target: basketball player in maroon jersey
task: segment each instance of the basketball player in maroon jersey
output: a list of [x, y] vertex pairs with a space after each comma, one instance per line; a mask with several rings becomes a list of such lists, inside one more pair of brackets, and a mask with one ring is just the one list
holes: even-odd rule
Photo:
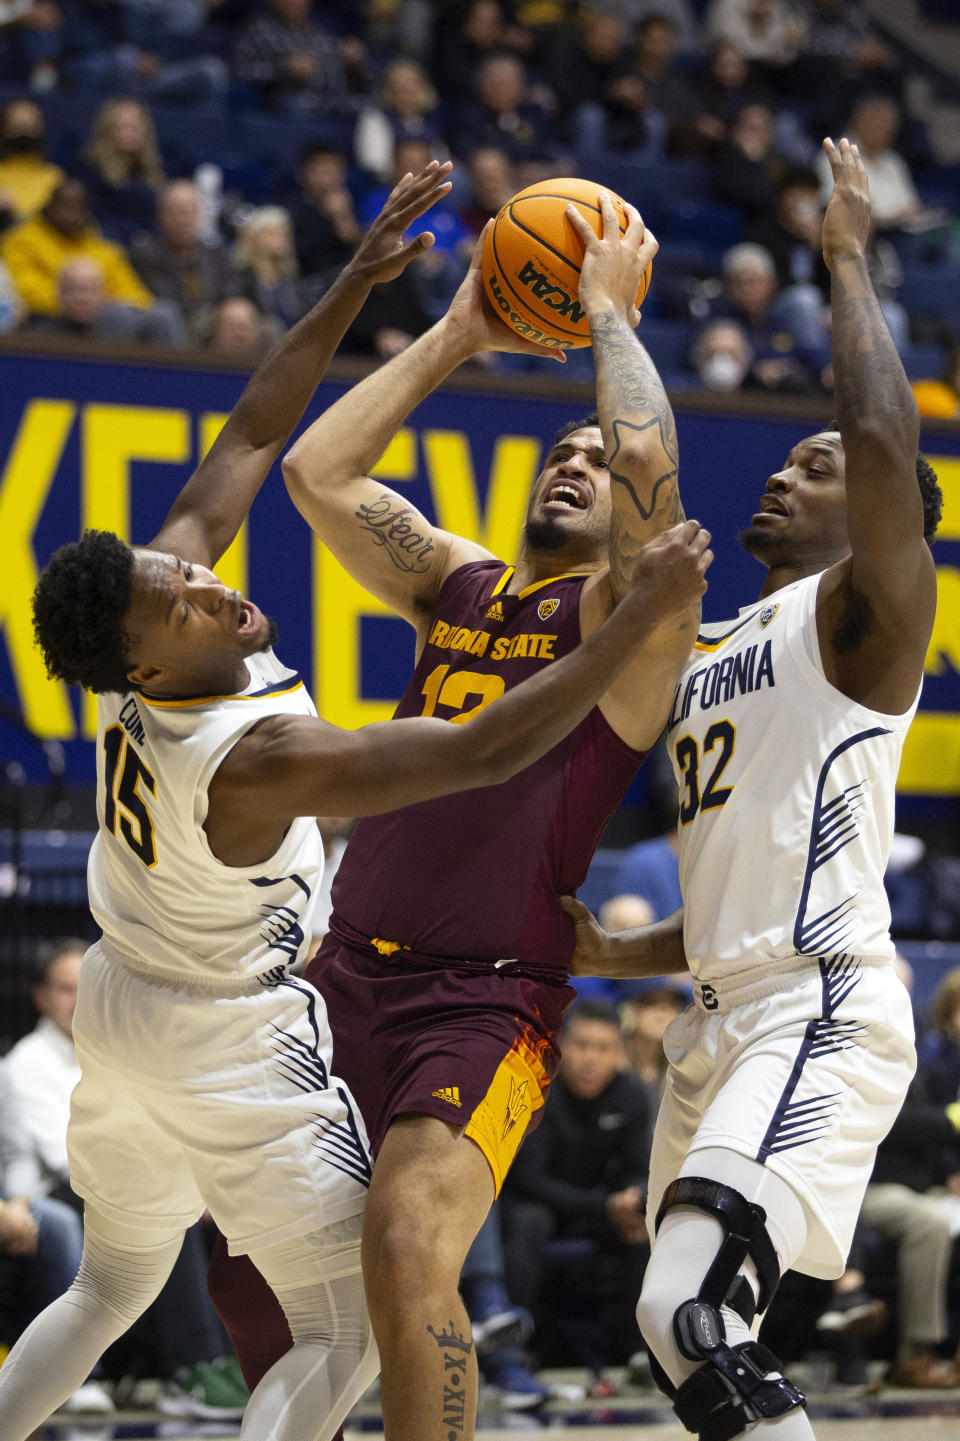
[[[546, 756], [506, 784], [360, 821], [335, 879], [330, 931], [307, 973], [326, 998], [338, 1066], [361, 1106], [377, 1160], [364, 1224], [364, 1276], [382, 1363], [382, 1403], [387, 1441], [470, 1441], [478, 1375], [469, 1325], [457, 1288], [461, 1265], [528, 1127], [536, 1125], [558, 1058], [555, 1035], [574, 994], [566, 979], [573, 934], [558, 897], [581, 884], [600, 834], [666, 719], [675, 682], [696, 635], [700, 605], [654, 631], [582, 725]], [[445, 317], [416, 343], [344, 396], [298, 441], [283, 464], [288, 489], [312, 528], [361, 584], [415, 626], [417, 664], [396, 716], [436, 715], [458, 725], [592, 634], [626, 591], [645, 544], [684, 517], [677, 488], [677, 445], [672, 413], [656, 371], [634, 333], [637, 284], [658, 246], [633, 209], [624, 236], [606, 197], [602, 238], [569, 209], [586, 248], [579, 296], [592, 324], [599, 416], [562, 429], [532, 487], [519, 560], [508, 566], [473, 542], [440, 530], [369, 474], [410, 412], [464, 360], [485, 349], [504, 348], [504, 327], [484, 301], [478, 256]], [[280, 1311], [248, 1267], [218, 1254], [210, 1288], [251, 1381], [289, 1343]]]

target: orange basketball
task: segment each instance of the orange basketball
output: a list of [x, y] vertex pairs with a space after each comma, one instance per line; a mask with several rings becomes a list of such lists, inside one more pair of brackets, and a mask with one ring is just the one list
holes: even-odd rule
[[[558, 178], [537, 183], [517, 193], [498, 214], [485, 239], [482, 256], [482, 275], [487, 295], [502, 320], [523, 337], [551, 349], [581, 348], [592, 344], [588, 320], [577, 299], [584, 245], [564, 212], [571, 201], [598, 235], [602, 232], [602, 218], [597, 194], [606, 187], [577, 178]], [[623, 234], [628, 224], [623, 200], [608, 189]], [[637, 293], [636, 306], [641, 304], [650, 283], [652, 265], [647, 268]]]

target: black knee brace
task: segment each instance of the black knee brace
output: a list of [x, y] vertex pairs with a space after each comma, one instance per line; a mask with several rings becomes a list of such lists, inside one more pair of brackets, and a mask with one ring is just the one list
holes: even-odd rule
[[752, 1422], [777, 1417], [806, 1404], [806, 1397], [784, 1377], [769, 1377], [769, 1373], [778, 1369], [778, 1360], [767, 1347], [753, 1341], [730, 1347], [721, 1334], [713, 1351], [701, 1353], [702, 1365], [677, 1390], [674, 1399], [674, 1411], [687, 1430], [697, 1433], [701, 1441], [728, 1441], [743, 1434]]
[[[724, 1225], [725, 1237], [696, 1297], [682, 1304], [673, 1317], [674, 1334], [679, 1350], [687, 1359], [701, 1362], [701, 1367], [676, 1389], [659, 1366], [653, 1368], [654, 1380], [673, 1398], [675, 1413], [688, 1430], [699, 1433], [701, 1441], [730, 1441], [754, 1421], [773, 1418], [805, 1404], [805, 1397], [784, 1378], [766, 1379], [769, 1372], [778, 1370], [778, 1359], [765, 1347], [752, 1340], [732, 1347], [727, 1342], [720, 1306], [728, 1305], [750, 1326], [757, 1311], [765, 1312], [779, 1281], [779, 1263], [765, 1226], [766, 1212], [730, 1187], [704, 1178], [681, 1177], [667, 1189], [656, 1219], [658, 1230], [666, 1211], [677, 1205], [690, 1205], [714, 1215]], [[739, 1270], [748, 1255], [756, 1266], [759, 1295], [755, 1304], [751, 1284]]]

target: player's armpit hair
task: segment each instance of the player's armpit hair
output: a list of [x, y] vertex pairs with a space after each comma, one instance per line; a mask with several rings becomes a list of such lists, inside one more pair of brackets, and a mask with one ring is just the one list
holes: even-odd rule
[[869, 599], [864, 593], [854, 587], [849, 587], [844, 609], [831, 637], [833, 646], [837, 654], [845, 654], [856, 650], [873, 629], [875, 621], [875, 614]]
[[108, 531], [87, 530], [79, 542], [67, 544], [55, 552], [39, 580], [33, 596], [34, 633], [50, 676], [98, 692], [128, 690], [128, 678], [130, 638], [123, 627], [132, 596], [133, 552], [119, 537]]

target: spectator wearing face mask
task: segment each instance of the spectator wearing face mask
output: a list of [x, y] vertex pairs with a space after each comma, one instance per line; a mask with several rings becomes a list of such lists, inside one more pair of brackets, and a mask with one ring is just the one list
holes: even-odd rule
[[723, 294], [713, 305], [710, 319], [732, 319], [740, 325], [755, 355], [750, 372], [750, 387], [779, 392], [813, 392], [819, 388], [818, 377], [828, 358], [827, 334], [819, 328], [820, 300], [791, 288], [780, 292], [774, 260], [765, 248], [745, 242], [728, 249], [722, 260]]
[[729, 393], [743, 389], [753, 362], [753, 351], [740, 325], [730, 320], [717, 320], [708, 325], [698, 336], [691, 350], [691, 363], [704, 389], [717, 393]]
[[29, 218], [44, 206], [63, 175], [61, 168], [47, 160], [45, 155], [46, 127], [43, 111], [33, 100], [25, 97], [8, 101], [0, 110], [0, 228]]

